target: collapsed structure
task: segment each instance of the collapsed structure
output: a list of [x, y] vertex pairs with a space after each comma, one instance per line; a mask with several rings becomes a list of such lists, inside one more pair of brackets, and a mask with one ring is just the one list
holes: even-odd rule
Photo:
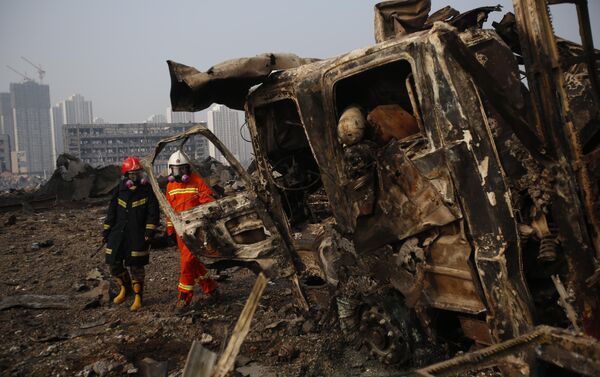
[[49, 197], [55, 197], [60, 201], [75, 201], [107, 195], [117, 186], [120, 178], [120, 167], [116, 165], [109, 165], [95, 168], [84, 162], [78, 158], [69, 154], [63, 153], [57, 159], [57, 167], [48, 181], [40, 189], [38, 195]]
[[[245, 110], [256, 158], [256, 175], [251, 178], [217, 138], [202, 125], [160, 142], [155, 153], [143, 162], [160, 202], [179, 234], [201, 260], [220, 268], [236, 264], [291, 278], [296, 285], [300, 307], [320, 307], [308, 293], [316, 286], [329, 292], [339, 316], [339, 324], [350, 340], [365, 344], [373, 355], [388, 364], [423, 366], [474, 346], [491, 346], [476, 355], [422, 370], [420, 375], [443, 375], [464, 368], [500, 367], [506, 375], [534, 375], [543, 370], [536, 358], [589, 376], [600, 373], [600, 345], [587, 336], [600, 337], [600, 295], [598, 291], [600, 250], [598, 219], [599, 167], [597, 57], [591, 41], [586, 1], [578, 1], [583, 47], [554, 37], [545, 1], [514, 0], [516, 16], [509, 13], [493, 30], [481, 29], [488, 13], [499, 7], [483, 7], [461, 14], [448, 7], [429, 16], [429, 1], [387, 1], [376, 6], [376, 45], [327, 60], [302, 59], [294, 56], [271, 54], [223, 63], [203, 72], [170, 61], [172, 107], [179, 111], [198, 111], [214, 102]], [[152, 172], [151, 162], [167, 144], [187, 140], [197, 134], [205, 137], [222, 152], [245, 184], [214, 202], [177, 215], [169, 208]], [[522, 84], [518, 64], [525, 64], [528, 85]], [[584, 337], [570, 333], [538, 325], [567, 328]], [[520, 347], [540, 340], [541, 347]], [[543, 347], [556, 339], [557, 347]], [[217, 248], [204, 248], [209, 241]]]
[[58, 157], [56, 163], [57, 167], [49, 179], [41, 182], [37, 188], [22, 192], [9, 193], [5, 195], [0, 195], [0, 212], [10, 212], [24, 209], [33, 210], [43, 210], [51, 208], [59, 203], [88, 201], [94, 198], [100, 198], [109, 194], [118, 183], [120, 178], [119, 166], [111, 165], [95, 168], [72, 155], [64, 153]]

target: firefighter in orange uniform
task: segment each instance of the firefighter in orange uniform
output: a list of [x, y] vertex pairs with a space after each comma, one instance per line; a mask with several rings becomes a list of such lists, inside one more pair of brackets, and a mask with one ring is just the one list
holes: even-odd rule
[[[169, 181], [166, 191], [167, 200], [176, 212], [181, 212], [214, 200], [211, 188], [204, 182], [202, 178], [192, 171], [187, 157], [181, 151], [177, 151], [170, 156], [168, 163], [169, 171]], [[191, 252], [178, 235], [176, 235], [177, 243], [181, 253], [181, 268], [178, 288], [179, 294], [176, 306], [176, 311], [181, 312], [190, 305], [193, 295], [193, 289], [196, 281], [208, 297], [217, 297], [217, 283], [209, 278], [207, 269]], [[167, 218], [167, 233], [170, 237], [174, 232], [173, 223]]]

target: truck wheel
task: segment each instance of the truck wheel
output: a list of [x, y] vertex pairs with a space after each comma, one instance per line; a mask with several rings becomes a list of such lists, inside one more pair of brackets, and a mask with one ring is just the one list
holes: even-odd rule
[[413, 333], [417, 326], [409, 309], [404, 306], [402, 298], [393, 291], [388, 294], [378, 294], [360, 298], [338, 298], [337, 302], [340, 325], [347, 339], [355, 344], [364, 346], [372, 356], [386, 364], [401, 365], [408, 364], [412, 359], [413, 354], [412, 350], [414, 342]]
[[408, 339], [400, 327], [393, 324], [395, 322], [382, 306], [378, 305], [372, 306], [365, 306], [361, 314], [359, 325], [359, 335], [364, 345], [368, 348], [371, 355], [386, 364], [405, 364], [408, 360], [410, 356], [410, 349]]

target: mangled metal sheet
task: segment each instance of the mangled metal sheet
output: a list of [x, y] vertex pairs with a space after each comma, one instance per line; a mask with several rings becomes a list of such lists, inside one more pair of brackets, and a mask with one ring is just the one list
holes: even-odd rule
[[258, 263], [261, 268], [267, 270], [276, 264], [280, 273], [288, 270], [289, 261], [280, 253], [274, 251], [285, 247], [275, 228], [252, 192], [233, 194], [177, 214], [166, 200], [164, 192], [160, 189], [151, 165], [155, 158], [167, 144], [179, 140], [186, 140], [194, 135], [202, 135], [215, 144], [218, 149], [223, 148], [223, 154], [231, 160], [231, 166], [248, 188], [252, 186], [250, 177], [217, 138], [204, 125], [198, 125], [181, 134], [161, 141], [152, 155], [141, 162], [149, 175], [150, 181], [162, 209], [172, 221], [175, 229], [197, 257], [209, 263], [221, 260], [237, 260]]
[[[428, 229], [445, 225], [454, 221], [460, 217], [460, 211], [445, 201], [443, 196], [430, 181], [416, 167], [412, 161], [407, 158], [400, 144], [396, 141], [392, 141], [382, 150], [377, 166], [378, 185], [379, 189], [377, 204], [379, 211], [373, 216], [363, 218], [356, 226], [354, 241], [359, 249], [365, 251], [376, 248], [397, 239], [405, 239]], [[444, 182], [446, 187], [452, 187], [449, 178]], [[430, 175], [437, 174], [429, 170]], [[436, 166], [429, 166], [433, 171]]]
[[199, 124], [178, 135], [161, 140], [156, 147], [154, 153], [143, 159], [141, 163], [149, 177], [150, 183], [162, 210], [172, 222], [175, 230], [196, 257], [212, 268], [223, 269], [237, 265], [249, 268], [256, 273], [264, 272], [272, 276], [289, 277], [295, 289], [293, 292], [299, 306], [308, 311], [308, 305], [299, 284], [289, 245], [281, 235], [280, 231], [267, 211], [265, 204], [253, 189], [227, 195], [214, 201], [177, 213], [168, 202], [157, 181], [152, 164], [158, 155], [168, 144], [182, 140], [180, 147], [193, 135], [204, 137], [219, 150], [247, 188], [255, 188], [249, 175], [226, 147], [206, 126]]
[[[295, 93], [295, 100], [301, 110], [300, 125], [304, 127], [313, 154], [320, 168], [323, 185], [329, 197], [337, 227], [352, 240], [356, 254], [351, 258], [334, 250], [323, 257], [323, 264], [332, 270], [342, 260], [350, 261], [358, 255], [365, 268], [354, 271], [357, 275], [366, 274], [381, 282], [417, 281], [404, 288], [398, 283], [397, 288], [415, 301], [425, 302], [432, 307], [475, 313], [485, 310], [491, 314], [488, 323], [494, 340], [506, 339], [526, 331], [532, 322], [530, 303], [520, 264], [520, 245], [505, 174], [495, 148], [478, 93], [467, 72], [461, 69], [445, 46], [443, 36], [452, 35], [460, 42], [457, 29], [441, 25], [428, 32], [416, 33], [316, 65], [308, 65], [280, 76], [276, 82], [267, 82], [249, 96], [250, 129], [261, 145], [263, 132], [275, 133], [278, 122], [266, 123], [259, 116], [255, 120], [252, 115], [269, 107], [277, 93]], [[343, 109], [336, 101], [349, 104], [362, 99], [367, 106], [377, 106], [368, 102], [372, 96], [390, 92], [389, 72], [344, 86], [343, 82], [388, 66], [404, 70], [411, 66], [424, 127], [420, 136], [402, 141], [393, 140], [383, 147], [365, 142], [347, 146], [340, 145], [336, 133], [337, 120]], [[425, 301], [418, 296], [420, 276], [408, 278], [390, 257], [401, 243], [414, 236], [424, 239], [427, 229], [443, 227], [462, 218], [466, 222], [470, 247], [462, 247], [459, 236], [449, 247], [461, 256], [460, 266], [438, 255], [452, 256], [453, 252], [433, 247], [436, 259], [421, 267], [429, 288]], [[484, 45], [495, 41], [489, 33], [473, 31], [468, 38]], [[259, 171], [270, 177], [268, 157], [259, 152]], [[331, 281], [340, 282], [339, 270], [326, 273]], [[405, 76], [391, 80], [404, 89]], [[475, 274], [470, 264], [472, 257], [476, 260]], [[400, 58], [413, 64], [398, 64]], [[336, 248], [324, 245], [322, 250]], [[382, 88], [369, 88], [380, 83]], [[322, 242], [331, 242], [326, 236]]]
[[392, 1], [385, 1], [375, 5], [375, 41], [378, 43], [422, 30], [431, 28], [435, 22], [447, 22], [461, 31], [471, 28], [481, 28], [491, 12], [498, 11], [502, 9], [501, 5], [480, 7], [461, 13], [449, 6], [447, 6], [429, 15], [431, 7], [431, 0], [394, 0]]
[[[320, 263], [306, 263], [311, 275], [324, 279], [335, 291], [341, 327], [352, 340], [360, 339], [376, 358], [388, 363], [407, 363], [407, 354], [422, 362], [430, 350], [445, 342], [442, 317], [457, 325], [452, 330], [482, 346], [518, 338], [519, 342], [532, 340], [529, 333], [541, 318], [559, 324], [566, 319], [554, 296], [556, 287], [541, 287], [549, 277], [548, 272], [565, 264], [561, 278], [566, 284], [561, 297], [576, 297], [569, 319], [589, 333], [591, 319], [598, 317], [597, 296], [581, 289], [584, 278], [593, 279], [593, 245], [588, 242], [573, 173], [549, 148], [542, 129], [532, 111], [532, 97], [519, 78], [518, 57], [496, 32], [480, 29], [489, 12], [500, 7], [482, 7], [460, 14], [449, 7], [428, 17], [429, 1], [389, 1], [376, 6], [376, 33], [379, 44], [332, 59], [285, 70], [268, 78], [247, 96], [245, 109], [257, 159], [256, 188], [283, 241], [290, 241], [293, 232], [309, 232], [308, 221], [323, 226], [313, 244], [300, 252], [291, 248], [292, 257]], [[523, 349], [512, 359], [515, 365], [499, 366], [510, 375], [531, 367], [535, 356], [532, 349]], [[311, 216], [315, 194], [330, 211], [323, 211], [323, 218]], [[517, 31], [508, 24], [509, 16], [502, 25], [507, 35]], [[570, 80], [572, 96], [576, 95], [578, 81]], [[344, 116], [351, 109], [356, 128]], [[210, 223], [224, 229], [218, 218]], [[259, 256], [259, 249], [247, 255]], [[576, 287], [576, 294], [565, 295]]]
[[427, 20], [431, 7], [431, 0], [394, 0], [381, 2], [375, 5], [375, 41], [380, 42], [398, 36], [407, 34], [421, 29]]
[[269, 53], [254, 57], [229, 60], [209, 68], [205, 73], [191, 67], [172, 61], [167, 61], [171, 78], [171, 103], [174, 111], [184, 111], [193, 112], [202, 110], [214, 103], [223, 104], [232, 109], [243, 110], [246, 96], [251, 87], [260, 83], [273, 71], [297, 67], [318, 60], [309, 58], [302, 58], [292, 54], [281, 54]]

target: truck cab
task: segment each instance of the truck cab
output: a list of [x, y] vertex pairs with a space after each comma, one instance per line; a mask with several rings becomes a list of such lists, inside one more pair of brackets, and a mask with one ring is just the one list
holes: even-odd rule
[[[368, 345], [372, 354], [387, 363], [404, 363], [410, 353], [428, 344], [439, 344], [450, 337], [467, 339], [481, 346], [504, 341], [526, 333], [536, 324], [568, 326], [562, 309], [551, 301], [558, 299], [555, 290], [548, 298], [548, 290], [554, 288], [550, 274], [581, 285], [583, 276], [590, 276], [593, 256], [585, 230], [573, 224], [558, 231], [551, 210], [555, 191], [544, 177], [550, 166], [532, 128], [521, 118], [527, 127], [514, 130], [515, 115], [502, 114], [506, 102], [522, 110], [526, 120], [527, 93], [520, 82], [517, 62], [512, 52], [495, 31], [472, 28], [461, 31], [441, 23], [426, 31], [417, 32], [331, 59], [276, 72], [247, 95], [246, 112], [255, 151], [261, 189], [270, 193], [268, 206], [280, 229], [294, 239], [318, 231], [310, 250], [317, 256], [323, 279], [335, 289], [342, 328], [352, 338], [358, 338]], [[340, 120], [348, 107], [360, 108], [368, 122], [359, 140], [348, 145], [341, 141]], [[400, 111], [410, 114], [417, 127], [391, 121], [397, 132], [392, 138], [374, 124], [392, 119]], [[467, 54], [490, 80], [486, 83], [461, 60]], [[558, 239], [582, 249], [561, 250]], [[490, 84], [503, 93], [502, 101], [494, 99]], [[579, 266], [576, 275], [565, 271], [565, 263]], [[459, 328], [458, 334], [448, 334], [448, 327]]]
[[[331, 58], [272, 72], [243, 99], [257, 168], [251, 177], [241, 170], [250, 205], [227, 213], [209, 209], [198, 210], [193, 221], [183, 214], [178, 232], [190, 234], [189, 243], [197, 243], [199, 224], [224, 246], [231, 230], [218, 225], [255, 207], [263, 236], [243, 246], [230, 242], [231, 255], [218, 255], [218, 259], [279, 259], [279, 263], [258, 263], [262, 268], [288, 271], [281, 276], [293, 276], [300, 296], [308, 300], [303, 308], [314, 308], [310, 289], [325, 290], [338, 313], [340, 326], [348, 338], [366, 345], [371, 354], [387, 364], [424, 365], [456, 351], [495, 344], [522, 336], [538, 325], [565, 327], [594, 319], [598, 296], [582, 287], [594, 271], [594, 249], [585, 222], [585, 215], [576, 190], [565, 183], [573, 177], [568, 167], [550, 154], [535, 127], [528, 90], [521, 82], [518, 63], [512, 50], [496, 32], [475, 27], [458, 29], [440, 21], [425, 29]], [[579, 319], [570, 318], [556, 302], [562, 282], [579, 293], [571, 298]], [[359, 134], [351, 140], [344, 137], [342, 123], [347, 110], [354, 109]], [[528, 355], [513, 359], [518, 368], [530, 362]], [[200, 131], [218, 145], [218, 139], [207, 130]], [[272, 236], [276, 242], [254, 254]], [[198, 246], [193, 251], [203, 257], [210, 257]], [[227, 158], [233, 166], [239, 165], [231, 155]]]

